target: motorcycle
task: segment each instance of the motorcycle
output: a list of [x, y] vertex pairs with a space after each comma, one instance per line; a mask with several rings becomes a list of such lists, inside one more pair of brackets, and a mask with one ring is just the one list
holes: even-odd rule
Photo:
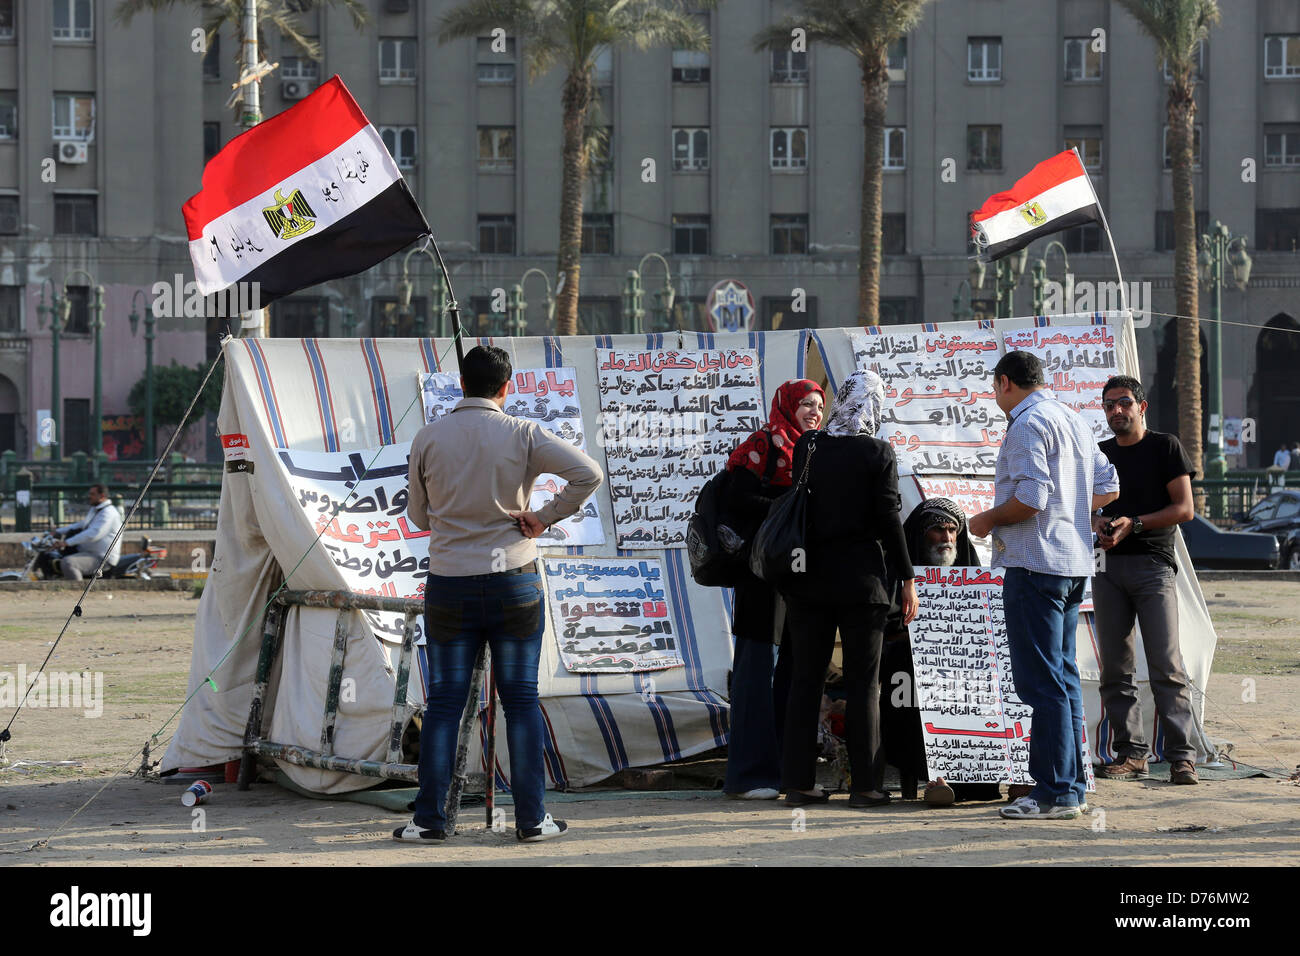
[[[61, 553], [55, 543], [57, 539], [52, 533], [46, 532], [21, 543], [28, 561], [22, 571], [11, 571], [0, 573], [0, 581], [25, 581], [62, 580]], [[127, 579], [150, 580], [151, 574], [167, 555], [167, 548], [152, 546], [151, 541], [147, 536], [142, 536], [139, 552], [121, 555], [116, 563], [103, 567], [101, 577], [108, 579]], [[48, 555], [48, 560], [43, 563], [39, 562], [42, 555]]]

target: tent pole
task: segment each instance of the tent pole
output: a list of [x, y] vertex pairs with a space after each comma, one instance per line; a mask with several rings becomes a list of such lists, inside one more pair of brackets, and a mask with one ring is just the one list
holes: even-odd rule
[[486, 724], [486, 757], [487, 773], [485, 789], [485, 803], [486, 825], [489, 830], [493, 829], [494, 821], [495, 778], [496, 720], [496, 689], [494, 665], [489, 652], [489, 662], [486, 674], [488, 702], [488, 710]]
[[[243, 748], [237, 782], [237, 790], [248, 790], [256, 775], [257, 754], [253, 747], [261, 737], [264, 720], [264, 703], [267, 693], [271, 671], [281, 646], [287, 609], [277, 601], [272, 600], [269, 604], [264, 622], [263, 642], [260, 650], [252, 701], [244, 735]], [[281, 577], [278, 567], [269, 581], [269, 590], [273, 595], [280, 586]]]
[[[446, 832], [449, 836], [454, 834], [462, 796], [467, 782], [467, 766], [470, 741], [477, 715], [480, 696], [482, 691], [487, 663], [488, 646], [485, 641], [478, 649], [472, 674], [465, 707], [460, 723], [454, 769], [447, 794], [444, 812], [446, 820]], [[421, 733], [431, 732], [431, 728], [424, 726]]]

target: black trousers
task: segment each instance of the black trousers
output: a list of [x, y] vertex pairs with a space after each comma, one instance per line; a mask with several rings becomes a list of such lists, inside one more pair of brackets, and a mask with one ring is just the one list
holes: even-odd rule
[[847, 747], [854, 792], [880, 791], [883, 787], [884, 764], [879, 707], [880, 684], [879, 674], [887, 605], [856, 603], [836, 604], [787, 596], [792, 671], [783, 742], [782, 790], [812, 790], [815, 780], [818, 723], [827, 669], [832, 657], [837, 628], [841, 636], [846, 696], [846, 725]]

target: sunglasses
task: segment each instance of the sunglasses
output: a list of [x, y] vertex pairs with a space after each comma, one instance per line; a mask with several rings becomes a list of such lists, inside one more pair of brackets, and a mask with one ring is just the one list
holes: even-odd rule
[[1103, 409], [1108, 412], [1118, 405], [1121, 408], [1127, 410], [1136, 404], [1135, 400], [1129, 396], [1114, 400], [1103, 400]]

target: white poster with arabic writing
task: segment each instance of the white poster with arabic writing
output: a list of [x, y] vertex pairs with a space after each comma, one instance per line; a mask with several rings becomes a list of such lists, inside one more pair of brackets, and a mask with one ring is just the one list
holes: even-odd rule
[[603, 435], [618, 548], [649, 549], [684, 547], [686, 526], [701, 487], [723, 467], [732, 449], [766, 422], [754, 349], [638, 351], [597, 349], [597, 374], [601, 397]]
[[969, 331], [868, 334], [850, 333], [856, 368], [874, 370], [885, 383], [885, 400], [878, 437], [891, 443], [902, 468], [919, 475], [935, 473], [993, 475], [1007, 419], [996, 404], [991, 373], [998, 359], [999, 343], [993, 331]]
[[640, 560], [585, 556], [544, 559], [547, 601], [565, 669], [573, 673], [630, 672], [662, 670], [683, 665], [673, 625], [673, 612], [660, 560], [652, 558]]
[[[1016, 694], [1003, 610], [1001, 571], [961, 568], [917, 567], [918, 611], [909, 632], [929, 778], [942, 777], [949, 782], [1033, 784], [1028, 768], [1032, 710]], [[1095, 790], [1085, 722], [1082, 747], [1088, 791]]]
[[[423, 600], [428, 568], [428, 531], [421, 531], [406, 518], [409, 441], [351, 452], [316, 452], [291, 449], [276, 449], [276, 464], [286, 473], [297, 505], [301, 507], [320, 537], [320, 544], [342, 573], [348, 588], [357, 593]], [[403, 636], [403, 616], [396, 613], [363, 611], [376, 633], [383, 640], [399, 644]], [[422, 617], [416, 617], [417, 631], [422, 631]]]
[[[586, 438], [577, 386], [576, 371], [571, 367], [516, 370], [511, 379], [504, 410], [507, 414], [530, 419], [585, 452]], [[581, 510], [547, 529], [538, 540], [539, 546], [599, 545], [605, 542], [597, 496], [593, 495], [584, 502]], [[450, 373], [422, 373], [418, 376], [426, 424], [450, 412], [463, 397], [457, 376]], [[535, 511], [556, 495], [564, 485], [563, 480], [554, 475], [540, 475], [532, 489], [529, 507]]]
[[1042, 362], [1045, 379], [1059, 400], [1081, 415], [1092, 429], [1095, 439], [1099, 442], [1113, 437], [1102, 407], [1102, 390], [1107, 379], [1119, 373], [1114, 331], [1107, 325], [1026, 328], [1005, 332], [1004, 339], [1007, 351], [1025, 351], [1035, 355]]
[[[917, 480], [923, 493], [926, 498], [944, 497], [952, 500], [960, 507], [967, 519], [967, 529], [969, 534], [969, 519], [975, 515], [994, 507], [994, 482], [990, 479], [970, 479], [946, 477], [924, 477], [918, 476]], [[990, 536], [980, 538], [970, 535], [970, 540], [983, 566], [991, 566], [992, 549]]]

